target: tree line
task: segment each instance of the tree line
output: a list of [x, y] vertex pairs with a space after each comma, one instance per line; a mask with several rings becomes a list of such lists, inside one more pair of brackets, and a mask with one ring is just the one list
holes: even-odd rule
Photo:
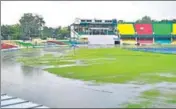
[[[70, 38], [70, 27], [68, 26], [64, 27], [58, 26], [57, 28], [49, 27], [45, 26], [45, 22], [43, 17], [39, 15], [30, 13], [24, 13], [22, 17], [20, 19], [18, 24], [10, 25], [1, 25], [1, 39], [8, 40], [27, 40], [35, 38], [39, 38], [44, 39], [48, 38], [65, 39]], [[151, 17], [147, 16], [145, 16], [140, 19], [136, 20], [135, 24], [136, 23], [144, 23], [161, 22], [171, 22], [176, 23], [176, 19], [170, 20], [165, 19], [161, 20], [160, 21], [151, 19]], [[123, 20], [118, 20], [118, 23], [125, 23], [125, 21]]]
[[18, 24], [10, 25], [1, 25], [1, 39], [8, 40], [27, 40], [35, 38], [39, 38], [44, 39], [48, 38], [65, 39], [70, 37], [70, 30], [69, 26], [65, 27], [58, 26], [57, 28], [56, 28], [45, 26], [45, 22], [43, 17], [39, 15], [30, 13], [25, 13], [20, 19]]
[[[169, 20], [167, 19], [157, 20], [153, 19], [149, 16], [146, 16], [142, 17], [142, 18], [135, 21], [134, 23], [152, 23], [156, 22], [157, 23], [164, 22], [168, 23], [168, 22], [172, 23], [176, 23], [176, 19]], [[126, 23], [126, 21], [122, 20], [118, 20], [118, 23]]]

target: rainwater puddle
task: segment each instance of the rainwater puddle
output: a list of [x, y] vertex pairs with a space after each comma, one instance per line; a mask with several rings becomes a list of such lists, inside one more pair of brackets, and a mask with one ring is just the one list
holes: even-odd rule
[[176, 75], [169, 73], [158, 73], [157, 75], [165, 77], [172, 77], [170, 78], [175, 77], [176, 77]]

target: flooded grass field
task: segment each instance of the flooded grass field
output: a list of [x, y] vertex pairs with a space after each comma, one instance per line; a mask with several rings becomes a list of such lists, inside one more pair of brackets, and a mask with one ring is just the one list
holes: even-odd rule
[[75, 53], [67, 47], [60, 48], [49, 48], [8, 52], [2, 52], [1, 83], [1, 91], [16, 96], [50, 107], [77, 107], [92, 108], [90, 107], [100, 108], [135, 107], [176, 107], [176, 66], [176, 56], [172, 55], [153, 53], [149, 53], [137, 51], [133, 51], [116, 48], [112, 48], [90, 49], [92, 48], [77, 49]]

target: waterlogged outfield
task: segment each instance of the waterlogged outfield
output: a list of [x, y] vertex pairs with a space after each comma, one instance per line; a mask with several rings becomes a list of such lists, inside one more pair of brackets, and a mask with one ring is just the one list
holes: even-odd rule
[[[106, 82], [119, 83], [130, 82], [132, 81], [138, 83], [154, 83], [163, 81], [170, 82], [176, 82], [176, 55], [163, 54], [155, 53], [149, 53], [136, 51], [132, 51], [119, 48], [102, 48], [92, 49], [84, 48], [80, 48], [76, 50], [76, 54], [74, 55], [73, 56], [73, 51], [63, 57], [50, 55], [50, 54], [45, 55], [41, 57], [23, 58], [17, 59], [27, 65], [33, 65], [31, 66], [42, 65], [54, 65], [55, 67], [56, 68], [52, 68], [44, 69], [51, 73], [53, 73], [61, 76], [64, 77], [83, 80], [88, 81], [93, 80], [99, 82]], [[73, 64], [77, 63], [76, 62], [76, 61], [80, 61], [84, 66], [80, 65], [69, 67], [67, 67], [59, 68], [58, 65]], [[172, 75], [170, 76], [167, 75]]]
[[[42, 65], [54, 65], [56, 68], [52, 68], [44, 69], [52, 73], [63, 77], [83, 80], [90, 81], [105, 82], [105, 83], [109, 82], [118, 83], [133, 82], [137, 84], [144, 83], [140, 87], [144, 86], [143, 88], [150, 83], [154, 83], [159, 84], [165, 82], [171, 82], [165, 86], [161, 86], [164, 88], [154, 87], [140, 92], [139, 96], [134, 98], [135, 99], [130, 99], [120, 106], [127, 108], [134, 108], [169, 107], [175, 107], [176, 101], [175, 88], [171, 87], [166, 87], [176, 83], [176, 55], [153, 53], [134, 51], [127, 50], [119, 48], [102, 48], [96, 49], [80, 48], [76, 50], [75, 55], [73, 51], [70, 51], [67, 55], [61, 56], [55, 56], [50, 54], [46, 54], [40, 57], [36, 57], [28, 58], [30, 57], [19, 58], [18, 61], [22, 62], [27, 65], [33, 65], [31, 66]], [[86, 65], [84, 66], [78, 64], [78, 66], [67, 67], [63, 67], [59, 68], [59, 65], [71, 64], [75, 64], [77, 60], [82, 62], [80, 63]], [[152, 86], [154, 85], [156, 84], [152, 84]]]
[[65, 59], [65, 61], [59, 58], [62, 58], [58, 56], [54, 56], [51, 54], [45, 54], [45, 55], [38, 57], [25, 57], [19, 58], [16, 60], [25, 64], [25, 65], [32, 66], [36, 66], [49, 65], [56, 66], [57, 68], [58, 65], [73, 64], [74, 64], [74, 61], [66, 61]]
[[[92, 80], [94, 80], [98, 82], [106, 82], [121, 83], [135, 81], [138, 83], [143, 83], [141, 82], [148, 83], [154, 83], [163, 81], [170, 82], [176, 82], [176, 55], [161, 54], [132, 51], [127, 50], [119, 48], [103, 48], [91, 49], [85, 48], [81, 48], [76, 50], [76, 54], [71, 53], [63, 58], [63, 60], [79, 60], [89, 65], [85, 66], [78, 66], [59, 68], [52, 68], [44, 69], [50, 72], [59, 75], [63, 77], [78, 79], [87, 81]], [[164, 74], [166, 73], [173, 76], [162, 76], [159, 74]]]

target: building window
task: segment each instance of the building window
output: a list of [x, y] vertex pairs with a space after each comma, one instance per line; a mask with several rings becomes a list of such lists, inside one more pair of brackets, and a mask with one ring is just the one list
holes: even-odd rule
[[102, 20], [95, 20], [95, 22], [102, 22]]
[[91, 22], [91, 20], [87, 20], [87, 22]]
[[105, 22], [111, 23], [113, 21], [109, 20], [105, 20]]

